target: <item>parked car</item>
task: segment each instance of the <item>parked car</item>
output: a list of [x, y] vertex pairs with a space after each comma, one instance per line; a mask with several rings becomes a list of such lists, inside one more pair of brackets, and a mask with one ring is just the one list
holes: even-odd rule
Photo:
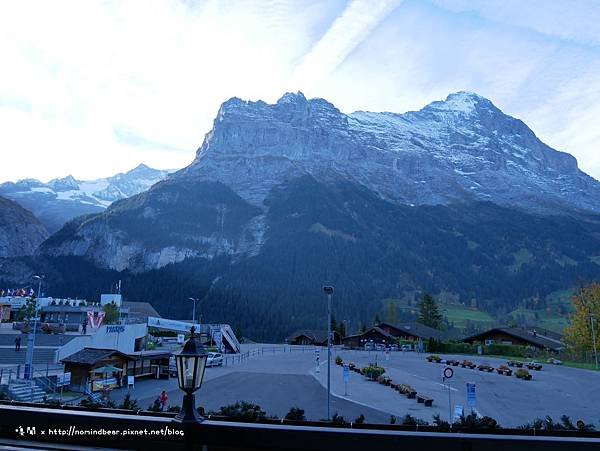
[[373, 343], [365, 343], [364, 346], [364, 350], [366, 351], [375, 350], [375, 344]]
[[375, 347], [376, 350], [379, 351], [384, 351], [385, 349], [385, 345], [383, 344], [376, 344]]
[[554, 358], [549, 358], [548, 361], [548, 363], [556, 365], [562, 365], [563, 362], [561, 360]]
[[391, 351], [398, 351], [398, 345], [394, 344], [390, 344], [388, 349]]
[[400, 351], [413, 351], [413, 349], [411, 345], [405, 344], [406, 345], [402, 345], [400, 349], [402, 350]]
[[209, 352], [208, 355], [206, 365], [207, 367], [218, 366], [222, 366], [223, 364], [223, 358], [222, 354], [213, 352]]

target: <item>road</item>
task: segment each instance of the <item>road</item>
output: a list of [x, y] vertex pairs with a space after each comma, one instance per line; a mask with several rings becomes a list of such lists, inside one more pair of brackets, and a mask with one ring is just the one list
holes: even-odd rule
[[[542, 372], [532, 371], [533, 380], [525, 381], [511, 377], [453, 366], [454, 376], [450, 382], [452, 405], [459, 404], [467, 408], [465, 382], [475, 382], [477, 386], [477, 409], [480, 414], [493, 417], [503, 426], [518, 426], [549, 415], [557, 421], [564, 413], [574, 419], [582, 419], [589, 423], [600, 424], [600, 373], [572, 368], [544, 365]], [[292, 407], [299, 407], [305, 410], [307, 418], [318, 420], [326, 417], [326, 352], [322, 349], [320, 371], [316, 372], [315, 355], [312, 349], [301, 350], [293, 347], [278, 345], [278, 352], [272, 352], [269, 347], [262, 346], [263, 352], [240, 362], [206, 370], [205, 381], [197, 396], [197, 403], [209, 410], [217, 410], [222, 406], [243, 400], [257, 403], [270, 415], [281, 417]], [[426, 362], [424, 354], [393, 352], [387, 361], [382, 353], [359, 351], [348, 351], [337, 349], [331, 354], [363, 366], [376, 359], [394, 381], [411, 385], [418, 391], [434, 399], [433, 407], [426, 407], [384, 386], [367, 380], [361, 375], [351, 372], [348, 387], [348, 396], [344, 396], [342, 368], [332, 363], [332, 413], [337, 412], [351, 421], [362, 413], [368, 422], [389, 423], [390, 415], [401, 417], [408, 413], [429, 423], [437, 412], [446, 420], [449, 413], [447, 387], [442, 383], [441, 374], [444, 365]], [[175, 378], [168, 381], [145, 380], [137, 382], [131, 396], [138, 399], [141, 408], [147, 408], [163, 389], [168, 391], [170, 405], [180, 405], [182, 397]], [[506, 361], [484, 357], [468, 357], [476, 363], [487, 363], [496, 367]], [[127, 389], [113, 392], [112, 398], [118, 402], [125, 396]], [[252, 345], [244, 349], [260, 349], [262, 345]], [[447, 356], [461, 361], [465, 356]]]

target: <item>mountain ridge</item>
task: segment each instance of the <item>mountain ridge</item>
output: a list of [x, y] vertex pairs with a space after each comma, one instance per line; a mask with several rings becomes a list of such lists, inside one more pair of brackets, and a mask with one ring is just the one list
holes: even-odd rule
[[7, 182], [0, 184], [0, 194], [15, 201], [33, 212], [51, 233], [59, 230], [65, 223], [79, 215], [102, 212], [113, 202], [133, 195], [146, 190], [155, 183], [165, 178], [171, 171], [153, 169], [142, 163], [131, 170], [124, 173], [119, 173], [109, 177], [91, 180], [77, 180], [71, 175], [61, 178], [56, 178], [44, 183], [36, 179], [23, 179], [16, 182]]

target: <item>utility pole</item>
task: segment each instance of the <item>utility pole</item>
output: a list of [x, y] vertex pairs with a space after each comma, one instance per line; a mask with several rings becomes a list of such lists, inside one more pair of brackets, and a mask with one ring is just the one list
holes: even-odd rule
[[591, 308], [589, 311], [592, 335], [593, 347], [595, 359], [595, 368], [597, 369], [599, 368], [599, 364], [597, 348], [596, 337], [595, 328], [595, 324], [594, 326], [595, 319], [592, 313]]
[[[32, 320], [33, 325], [28, 335], [27, 344], [26, 358], [25, 373], [25, 379], [30, 380], [31, 390], [31, 397], [33, 398], [33, 360], [35, 343], [37, 323], [38, 309], [38, 301], [41, 290], [42, 281], [45, 276], [41, 275], [42, 276], [36, 275], [33, 277], [39, 281], [38, 286], [38, 291], [36, 295], [35, 302], [35, 306]], [[34, 399], [29, 400], [31, 401]]]
[[331, 420], [330, 410], [331, 378], [331, 315], [332, 295], [334, 291], [333, 286], [323, 286], [323, 292], [327, 295], [328, 301], [327, 328], [327, 392], [327, 416], [328, 420]]

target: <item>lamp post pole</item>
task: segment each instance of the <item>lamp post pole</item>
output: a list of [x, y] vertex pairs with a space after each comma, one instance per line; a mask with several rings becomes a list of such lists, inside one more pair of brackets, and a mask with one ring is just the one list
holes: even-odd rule
[[327, 328], [327, 392], [327, 416], [328, 420], [331, 420], [330, 409], [331, 377], [331, 313], [332, 295], [334, 290], [332, 286], [324, 286], [323, 289], [324, 293], [327, 295], [328, 301]]
[[31, 386], [31, 397], [33, 397], [33, 359], [35, 343], [37, 325], [38, 305], [38, 300], [41, 290], [41, 286], [44, 276], [35, 275], [34, 278], [38, 280], [38, 290], [35, 301], [35, 306], [33, 314], [32, 323], [32, 329], [28, 335], [28, 339], [26, 355], [25, 378], [30, 380]]
[[591, 328], [592, 334], [593, 347], [595, 359], [595, 368], [597, 369], [599, 368], [599, 364], [597, 348], [596, 340], [595, 325], [594, 326], [595, 319], [590, 309], [589, 315], [590, 317]]
[[196, 303], [198, 300], [197, 298], [193, 298], [191, 297], [187, 299], [193, 301], [193, 312], [192, 323], [195, 324], [196, 322]]

